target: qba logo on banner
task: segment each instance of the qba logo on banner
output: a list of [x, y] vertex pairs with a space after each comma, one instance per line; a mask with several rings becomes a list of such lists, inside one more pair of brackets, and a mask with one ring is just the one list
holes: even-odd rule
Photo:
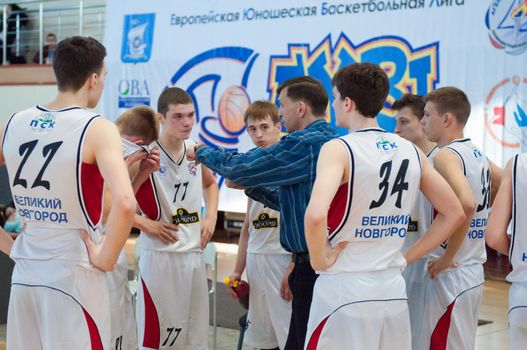
[[527, 50], [527, 0], [494, 0], [491, 4], [486, 14], [485, 22], [489, 32], [490, 40], [493, 46], [499, 49], [504, 49], [507, 53], [515, 55], [521, 54]]
[[485, 103], [484, 114], [485, 112], [485, 126], [488, 133], [492, 138], [502, 146], [506, 148], [519, 149], [523, 152], [527, 151], [527, 99], [521, 97], [527, 96], [527, 78], [520, 78], [518, 75], [513, 77], [504, 79], [494, 86], [488, 94]]
[[155, 13], [150, 13], [146, 14], [137, 14], [125, 15], [124, 20], [124, 25], [122, 42], [121, 59], [123, 63], [132, 63], [147, 62], [151, 58], [153, 39], [155, 18]]
[[138, 80], [140, 79], [121, 79], [118, 87], [119, 91], [118, 106], [120, 108], [131, 108], [138, 105], [145, 105], [150, 106], [150, 93], [148, 85], [146, 79]]
[[[270, 62], [269, 82], [268, 89], [272, 102], [277, 100], [277, 89], [279, 85], [288, 79], [296, 76], [307, 75], [314, 77], [320, 80], [329, 93], [332, 89], [331, 79], [338, 70], [349, 64], [360, 62], [370, 62], [380, 65], [388, 74], [390, 85], [390, 92], [384, 107], [378, 116], [379, 125], [389, 131], [393, 131], [395, 127], [395, 115], [390, 108], [393, 102], [407, 93], [425, 95], [434, 89], [439, 80], [439, 43], [435, 42], [422, 47], [415, 48], [403, 38], [394, 36], [385, 36], [372, 39], [357, 45], [350, 41], [345, 34], [341, 34], [333, 47], [330, 34], [311, 51], [308, 43], [289, 44], [288, 54], [284, 56], [272, 56]], [[327, 116], [330, 116], [332, 126], [342, 134], [347, 134], [347, 130], [340, 128], [335, 125], [334, 111], [328, 106]], [[330, 106], [333, 101], [332, 93], [330, 95]]]

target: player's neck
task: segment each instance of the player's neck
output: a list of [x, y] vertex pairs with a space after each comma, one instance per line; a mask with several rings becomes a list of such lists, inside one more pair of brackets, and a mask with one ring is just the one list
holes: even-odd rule
[[424, 137], [421, 139], [414, 143], [424, 154], [428, 154], [436, 145], [435, 143], [430, 141]]
[[183, 144], [184, 140], [180, 139], [170, 136], [165, 133], [161, 133], [158, 140], [162, 147], [171, 154], [177, 156], [179, 156], [183, 148]]
[[453, 130], [440, 137], [437, 143], [438, 147], [442, 148], [450, 143], [455, 140], [464, 138], [464, 134], [462, 129], [458, 130]]
[[47, 104], [42, 107], [52, 110], [58, 110], [63, 109], [67, 107], [72, 107], [77, 106], [83, 108], [87, 108], [88, 102], [88, 98], [80, 91], [76, 93], [70, 92], [60, 92], [54, 100]]
[[377, 118], [368, 118], [360, 116], [361, 117], [354, 118], [351, 120], [351, 124], [348, 129], [349, 129], [350, 133], [361, 129], [372, 128], [379, 128], [378, 121], [377, 123]]

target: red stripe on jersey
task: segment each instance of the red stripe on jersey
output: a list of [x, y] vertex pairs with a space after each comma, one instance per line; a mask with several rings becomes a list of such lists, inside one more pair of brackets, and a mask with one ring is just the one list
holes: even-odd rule
[[98, 224], [101, 218], [104, 181], [96, 164], [92, 164], [82, 163], [81, 168], [81, 186], [83, 198], [83, 204], [86, 209], [86, 211], [91, 222], [94, 226]]
[[141, 279], [143, 290], [144, 302], [145, 314], [144, 319], [145, 325], [143, 338], [143, 342], [142, 346], [149, 348], [155, 349], [159, 349], [160, 339], [160, 327], [159, 320], [156, 308], [154, 303], [144, 281]]
[[98, 330], [97, 326], [95, 322], [89, 313], [81, 306], [82, 309], [85, 317], [89, 332], [90, 336], [91, 349], [94, 350], [104, 350], [103, 347], [101, 337]]
[[149, 219], [154, 220], [158, 220], [160, 217], [159, 209], [157, 203], [155, 192], [152, 181], [152, 177], [150, 177], [141, 185], [136, 194], [136, 199], [141, 210]]
[[348, 183], [345, 183], [340, 186], [335, 195], [332, 201], [329, 209], [327, 223], [328, 221], [328, 236], [332, 236], [342, 225], [343, 221], [345, 220], [346, 210], [349, 201], [348, 194]]
[[318, 346], [319, 338], [320, 340], [321, 333], [326, 323], [329, 318], [329, 316], [328, 316], [320, 323], [312, 334], [307, 345], [306, 350], [316, 350]]
[[447, 345], [448, 335], [450, 327], [451, 321], [451, 316], [456, 300], [454, 300], [447, 308], [445, 312], [441, 317], [438, 322], [431, 336], [430, 350], [447, 350]]

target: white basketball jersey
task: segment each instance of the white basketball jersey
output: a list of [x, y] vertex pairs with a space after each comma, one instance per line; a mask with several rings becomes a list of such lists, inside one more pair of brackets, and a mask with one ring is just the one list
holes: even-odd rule
[[11, 255], [14, 259], [57, 259], [74, 261], [89, 265], [85, 246], [80, 237], [80, 229], [88, 230], [95, 241], [100, 241], [100, 233], [97, 229], [101, 220], [103, 193], [103, 180], [96, 165], [82, 163], [82, 153], [84, 140], [87, 131], [93, 120], [99, 117], [96, 113], [75, 107], [54, 111], [38, 106], [17, 113], [10, 118], [4, 134], [3, 149], [8, 172], [11, 190], [16, 208], [27, 224], [26, 229], [16, 240]]
[[261, 203], [252, 199], [247, 213], [249, 222], [249, 232], [247, 252], [254, 254], [289, 254], [281, 247], [279, 238], [280, 224], [280, 213], [265, 206]]
[[527, 202], [527, 153], [523, 153], [515, 156], [513, 163], [512, 175], [513, 185], [512, 227], [511, 244], [509, 255], [509, 259], [513, 267], [512, 271], [507, 277], [508, 282], [527, 282], [527, 216], [522, 209]]
[[[459, 159], [465, 175], [470, 185], [477, 207], [467, 234], [464, 240], [455, 256], [455, 261], [457, 261], [460, 267], [476, 264], [483, 264], [486, 260], [486, 255], [484, 235], [490, 210], [491, 173], [486, 156], [474, 145], [470, 139], [466, 138], [455, 140], [444, 147], [454, 153]], [[442, 256], [448, 244], [445, 242], [432, 252], [430, 256], [436, 258]]]
[[344, 144], [349, 156], [350, 171], [348, 181], [340, 186], [332, 202], [328, 216], [328, 238], [332, 247], [345, 240], [350, 242], [337, 259], [334, 265], [321, 273], [357, 272], [362, 271], [377, 271], [392, 268], [403, 268], [406, 263], [401, 251], [410, 221], [410, 212], [417, 197], [421, 173], [421, 165], [418, 152], [414, 145], [398, 136], [376, 128], [359, 130], [338, 139]]
[[158, 239], [142, 233], [139, 238], [139, 244], [142, 249], [162, 251], [187, 252], [200, 251], [201, 219], [202, 189], [202, 175], [201, 166], [196, 166], [195, 161], [187, 161], [186, 156], [186, 147], [193, 147], [196, 143], [191, 140], [185, 140], [183, 144], [182, 154], [179, 159], [173, 159], [158, 141], [154, 141], [149, 147], [160, 147], [160, 169], [156, 172], [141, 186], [136, 195], [139, 206], [144, 215], [153, 220], [174, 223], [179, 225], [177, 233], [178, 241], [173, 244], [166, 244]]
[[[433, 209], [430, 203], [424, 195], [420, 192], [419, 192], [410, 216], [410, 223], [408, 229], [408, 231], [402, 251], [406, 251], [412, 247], [417, 241], [420, 238], [425, 234], [432, 222], [433, 218]], [[432, 162], [435, 155], [440, 150], [436, 145], [427, 153], [427, 161]]]

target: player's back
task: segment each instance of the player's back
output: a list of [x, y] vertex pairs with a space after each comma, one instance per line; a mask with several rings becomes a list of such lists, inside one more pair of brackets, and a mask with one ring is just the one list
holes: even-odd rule
[[82, 150], [87, 131], [93, 120], [98, 118], [98, 114], [76, 107], [53, 111], [37, 106], [20, 112], [11, 117], [6, 128], [3, 141], [3, 151], [9, 176], [10, 185], [16, 207], [26, 223], [26, 230], [16, 239], [11, 255], [14, 259], [25, 259], [40, 260], [57, 259], [77, 262], [89, 267], [86, 249], [80, 237], [80, 229], [88, 230], [96, 242], [98, 238], [98, 227], [101, 217], [103, 180], [96, 165], [82, 163]]
[[508, 282], [527, 282], [527, 217], [521, 208], [527, 201], [527, 153], [516, 155], [513, 161], [512, 172], [512, 188], [513, 192], [512, 221], [511, 226], [512, 228], [511, 243], [509, 254], [509, 258], [513, 268], [512, 272], [507, 277]]
[[[485, 155], [467, 138], [455, 140], [443, 147], [455, 154], [458, 157], [464, 173], [471, 188], [476, 204], [476, 211], [473, 217], [466, 237], [456, 253], [455, 260], [461, 267], [476, 264], [483, 264], [486, 260], [486, 254], [484, 237], [484, 233], [486, 229], [488, 216], [490, 211], [491, 181], [491, 174], [488, 161]], [[446, 248], [446, 244], [442, 244], [429, 255], [436, 258], [441, 256]]]
[[411, 210], [417, 197], [421, 171], [421, 165], [418, 152], [414, 145], [398, 136], [377, 128], [359, 130], [339, 139], [344, 145], [349, 155], [350, 172], [348, 181], [340, 186], [332, 202], [328, 216], [328, 237], [332, 246], [342, 241], [350, 242], [337, 259], [335, 264], [322, 273], [377, 271], [393, 268], [401, 268], [406, 264], [401, 251], [407, 231]]

